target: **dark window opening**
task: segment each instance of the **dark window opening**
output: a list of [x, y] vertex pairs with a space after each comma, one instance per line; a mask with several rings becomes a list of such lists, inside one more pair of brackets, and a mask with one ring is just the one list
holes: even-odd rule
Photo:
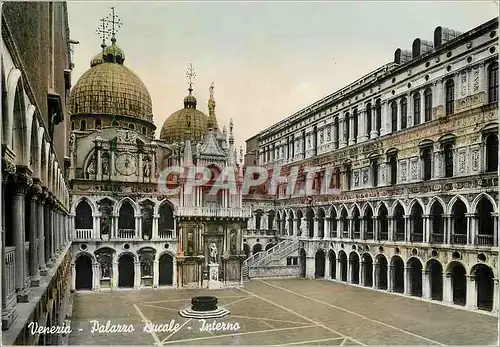
[[423, 176], [423, 180], [430, 180], [431, 178], [431, 174], [432, 156], [432, 152], [430, 148], [426, 148], [422, 150], [422, 152], [423, 170], [424, 174]]
[[487, 136], [486, 141], [486, 171], [489, 172], [494, 172], [498, 170], [498, 154], [499, 156], [498, 147], [498, 136], [495, 134], [491, 134]]
[[421, 100], [420, 93], [418, 92], [416, 92], [413, 97], [413, 101], [414, 119], [414, 125], [416, 125], [420, 124], [421, 118]]
[[489, 66], [488, 71], [488, 96], [489, 102], [497, 102], [498, 100], [498, 63], [494, 62]]
[[454, 81], [450, 79], [446, 83], [446, 115], [450, 115], [454, 113], [454, 96], [455, 90], [454, 85]]
[[395, 102], [394, 101], [391, 105], [391, 116], [392, 114], [391, 120], [392, 128], [392, 132], [396, 132], [397, 130], [397, 103]]
[[393, 154], [389, 156], [389, 160], [390, 176], [390, 183], [391, 185], [395, 185], [397, 182], [397, 155], [395, 154]]
[[406, 129], [407, 127], [407, 102], [406, 98], [403, 98], [401, 101], [401, 129]]
[[446, 177], [453, 177], [453, 148], [452, 144], [445, 144], [443, 149], [444, 153], [445, 176]]
[[432, 118], [432, 90], [430, 89], [426, 89], [424, 93], [424, 114], [425, 120], [423, 121], [427, 122], [431, 120]]

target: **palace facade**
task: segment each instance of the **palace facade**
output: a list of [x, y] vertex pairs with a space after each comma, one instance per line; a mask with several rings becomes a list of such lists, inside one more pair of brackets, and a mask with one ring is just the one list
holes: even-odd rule
[[[208, 115], [198, 109], [192, 86], [195, 74], [190, 65], [188, 94], [183, 101], [183, 107], [168, 117], [162, 127], [159, 139], [155, 139], [156, 126], [153, 121], [152, 102], [148, 90], [136, 74], [125, 65], [125, 55], [112, 31], [110, 45], [103, 40], [100, 52], [90, 61], [90, 69], [82, 75], [72, 90], [70, 96], [71, 130], [69, 155], [70, 207], [72, 238], [72, 289], [97, 291], [124, 288], [195, 287], [208, 288], [210, 280], [220, 282], [219, 287], [238, 286], [242, 283], [242, 263], [245, 257], [242, 251], [242, 231], [251, 212], [243, 207], [241, 191], [242, 167], [234, 147], [233, 126], [232, 120], [228, 130], [220, 130], [215, 112], [214, 86], [209, 87]], [[191, 166], [208, 168], [210, 178], [201, 186], [196, 186], [181, 172], [167, 170], [177, 167], [187, 168]], [[211, 195], [211, 189], [223, 174], [229, 171], [234, 174], [227, 179], [236, 187], [230, 195], [228, 188]], [[218, 273], [208, 276], [211, 263], [218, 263]], [[211, 260], [210, 251], [215, 245], [217, 257]]]
[[27, 3], [19, 2], [1, 3], [1, 87], [2, 91], [0, 133], [2, 148], [1, 180], [2, 244], [2, 344], [56, 344], [61, 342], [62, 335], [31, 335], [27, 326], [32, 321], [44, 326], [62, 326], [66, 321], [70, 306], [71, 258], [69, 226], [70, 198], [67, 184], [68, 128], [68, 117], [65, 101], [71, 86], [70, 74], [72, 68], [66, 2]]
[[[250, 257], [245, 261], [244, 272], [250, 279], [265, 276], [297, 276], [330, 279], [366, 287], [494, 312], [498, 312], [498, 39], [498, 17], [466, 33], [461, 33], [442, 27], [435, 28], [432, 40], [415, 38], [410, 50], [396, 49], [394, 60], [252, 137], [247, 143], [246, 165], [262, 165], [272, 172], [278, 170], [282, 179], [268, 181], [267, 185], [244, 197], [244, 203], [254, 211], [245, 238], [245, 251]], [[321, 187], [339, 188], [339, 194], [321, 194]], [[315, 174], [305, 175], [307, 167], [320, 167]], [[307, 185], [312, 189], [299, 197], [296, 192]], [[298, 168], [297, 183], [293, 185], [294, 168]], [[276, 195], [272, 195], [272, 185], [277, 186]]]

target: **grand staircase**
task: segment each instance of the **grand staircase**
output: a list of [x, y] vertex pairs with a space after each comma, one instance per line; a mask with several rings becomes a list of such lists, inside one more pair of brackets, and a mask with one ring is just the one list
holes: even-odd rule
[[278, 243], [274, 246], [265, 251], [255, 254], [248, 258], [243, 263], [243, 278], [248, 279], [256, 277], [289, 277], [291, 272], [294, 276], [294, 271], [290, 271], [291, 268], [281, 264], [283, 259], [298, 249], [299, 245], [299, 241], [296, 239], [285, 239]]

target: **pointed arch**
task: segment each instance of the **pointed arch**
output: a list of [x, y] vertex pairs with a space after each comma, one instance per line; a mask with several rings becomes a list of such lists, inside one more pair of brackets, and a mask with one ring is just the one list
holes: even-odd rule
[[346, 203], [345, 205], [344, 203], [340, 205], [339, 210], [339, 215], [342, 215], [343, 211], [345, 210], [345, 211], [347, 215], [347, 217], [350, 217], [350, 209], [347, 208]]
[[471, 213], [471, 209], [469, 201], [464, 197], [461, 195], [455, 195], [449, 202], [445, 211], [446, 211], [447, 214], [451, 214], [454, 206], [457, 201], [461, 201], [465, 206], [467, 210], [467, 213]]
[[79, 204], [83, 201], [87, 202], [91, 208], [92, 210], [93, 216], [97, 216], [98, 212], [98, 210], [97, 203], [90, 198], [86, 196], [78, 196], [72, 203], [70, 208], [70, 212], [73, 216], [76, 213], [76, 209]]
[[498, 208], [496, 202], [488, 193], [482, 192], [476, 196], [471, 205], [471, 212], [474, 213], [476, 212], [479, 202], [484, 198], [488, 200], [491, 204], [493, 208], [493, 212], [498, 213]]
[[361, 215], [361, 216], [365, 216], [367, 211], [367, 208], [371, 208], [372, 214], [373, 212], [374, 214], [375, 210], [372, 203], [368, 201], [366, 201], [363, 205], [360, 211]]
[[359, 215], [361, 215], [361, 209], [357, 202], [356, 202], [352, 204], [350, 210], [348, 210], [349, 213], [351, 217], [354, 216], [355, 209], [357, 208]]
[[443, 211], [447, 211], [447, 205], [440, 196], [433, 196], [429, 201], [427, 205], [424, 210], [424, 214], [430, 215], [434, 202], [440, 204], [443, 210]]
[[127, 196], [118, 201], [115, 205], [114, 209], [114, 213], [117, 217], [118, 216], [121, 208], [125, 202], [128, 202], [132, 207], [136, 216], [139, 215], [140, 215], [140, 210], [138, 205], [134, 200]]
[[405, 215], [408, 215], [407, 209], [405, 204], [399, 199], [396, 199], [391, 206], [388, 212], [390, 216], [394, 216], [395, 210], [397, 208], [398, 204], [401, 205], [402, 208]]
[[[408, 205], [407, 209], [405, 211], [406, 214], [411, 214], [411, 212], [415, 204], [419, 204], [421, 208], [423, 213], [425, 213], [426, 209], [426, 206], [424, 202], [419, 198], [413, 198]], [[403, 204], [403, 208], [404, 210], [404, 206]]]
[[332, 203], [328, 209], [328, 215], [331, 215], [332, 211], [336, 212], [335, 213], [336, 216], [338, 213], [338, 211], [335, 205], [333, 204]]
[[389, 214], [390, 206], [389, 207], [385, 201], [381, 201], [377, 203], [374, 210], [374, 215], [378, 216], [380, 214], [380, 210], [383, 206], [385, 208], [388, 214]]

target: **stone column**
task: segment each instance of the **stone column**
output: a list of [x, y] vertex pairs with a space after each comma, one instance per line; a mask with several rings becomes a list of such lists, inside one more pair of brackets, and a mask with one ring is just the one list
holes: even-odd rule
[[92, 275], [93, 280], [92, 287], [92, 291], [98, 291], [100, 288], [100, 267], [98, 262], [92, 264], [93, 272], [93, 277]]
[[178, 265], [177, 263], [177, 259], [174, 255], [173, 260], [173, 279], [172, 283], [174, 288], [180, 287], [178, 285], [178, 278], [177, 273], [178, 275], [178, 268], [177, 270]]
[[413, 230], [414, 230], [413, 225], [414, 221], [412, 220], [411, 219], [411, 215], [405, 215], [403, 216], [404, 220], [404, 241], [408, 242], [412, 242], [412, 238]]
[[423, 89], [419, 91], [420, 95], [420, 122], [421, 124], [425, 122], [425, 102], [424, 89]]
[[393, 216], [387, 216], [388, 224], [388, 241], [394, 241], [394, 225], [395, 221]]
[[353, 239], [354, 237], [354, 221], [352, 217], [348, 217], [348, 237], [349, 239]]
[[359, 276], [358, 274], [359, 281], [359, 285], [364, 286], [365, 282], [366, 284], [366, 279], [365, 262], [362, 260], [360, 260], [359, 263]]
[[341, 223], [342, 219], [339, 217], [337, 217], [337, 224], [336, 237], [338, 238], [342, 238], [342, 227]]
[[111, 278], [112, 284], [111, 282], [112, 289], [117, 289], [118, 287], [118, 278], [119, 274], [118, 267], [118, 260], [116, 259], [116, 255], [115, 255], [113, 260], [112, 267], [112, 280]]
[[466, 216], [467, 224], [467, 245], [471, 245], [475, 244], [476, 228], [476, 223], [475, 216], [477, 216], [473, 213], [466, 213], [465, 216]]
[[493, 231], [494, 229], [493, 237], [494, 237], [493, 241], [493, 245], [494, 247], [498, 247], [499, 242], [498, 235], [498, 213], [492, 213], [493, 221]]
[[348, 142], [348, 146], [355, 144], [354, 129], [354, 118], [351, 114], [349, 118], [347, 121], [349, 121], [349, 127]]
[[26, 271], [25, 261], [27, 262], [25, 248], [25, 197], [27, 188], [27, 184], [18, 178], [18, 180], [13, 184], [12, 209], [12, 219], [11, 223], [13, 232], [13, 238], [15, 249], [15, 260], [16, 280], [17, 302], [28, 302], [30, 294], [29, 282], [29, 277]]
[[306, 278], [309, 279], [314, 279], [315, 277], [315, 260], [314, 256], [306, 256]]
[[331, 218], [325, 216], [325, 218], [323, 218], [323, 239], [326, 239], [324, 240], [330, 239], [330, 228]]
[[443, 302], [451, 304], [453, 303], [453, 292], [452, 281], [452, 277], [450, 273], [443, 273], [442, 277], [443, 279]]
[[499, 280], [498, 278], [494, 278], [494, 283], [493, 298], [493, 302], [492, 313], [493, 313], [497, 314], [499, 310]]
[[345, 120], [345, 115], [341, 114], [343, 115], [339, 115], [339, 134], [340, 138], [339, 143], [339, 148], [347, 147], [346, 146], [347, 144], [346, 137], [349, 134], [345, 134], [346, 126], [345, 127], [346, 118]]
[[153, 262], [153, 288], [159, 288], [159, 260], [157, 259], [156, 258]]
[[142, 225], [141, 220], [142, 222], [142, 216], [138, 215], [140, 216], [135, 216], [135, 227], [134, 238], [140, 240], [142, 240]]
[[475, 280], [475, 276], [471, 275], [466, 275], [467, 290], [466, 293], [466, 307], [472, 309], [476, 309], [477, 307], [477, 285]]
[[336, 262], [336, 266], [335, 279], [337, 280], [341, 280], [342, 278], [341, 270], [342, 271], [341, 263], [337, 257]]
[[30, 214], [29, 223], [30, 221], [29, 230], [30, 234], [29, 257], [29, 271], [31, 279], [31, 287], [38, 287], [40, 284], [40, 278], [38, 258], [38, 238], [39, 234], [38, 229], [40, 227], [38, 223], [38, 208], [37, 204], [38, 200], [38, 194], [42, 191], [41, 187], [37, 181], [32, 187], [32, 193], [30, 199]]
[[347, 283], [352, 283], [352, 264], [350, 259], [348, 257], [347, 262]]
[[358, 112], [360, 117], [361, 122], [359, 124], [361, 131], [358, 132], [359, 135], [357, 141], [360, 142], [368, 140], [369, 136], [367, 126], [368, 125], [367, 118], [368, 116], [366, 110], [362, 110]]
[[422, 295], [423, 299], [430, 300], [431, 300], [432, 296], [431, 289], [431, 279], [430, 272], [423, 269], [422, 274]]
[[378, 135], [376, 120], [376, 106], [372, 106], [371, 118], [372, 124], [372, 129], [369, 135], [370, 137], [370, 139], [375, 139]]
[[45, 257], [45, 231], [46, 223], [44, 218], [45, 212], [45, 204], [46, 194], [41, 192], [38, 199], [37, 212], [38, 236], [38, 262], [41, 276], [47, 276], [47, 271]]
[[319, 238], [319, 233], [318, 222], [318, 218], [316, 217], [314, 217], [313, 228], [313, 238], [315, 239]]
[[154, 240], [158, 239], [159, 235], [158, 231], [159, 227], [159, 220], [160, 216], [159, 214], [155, 214], [153, 215], [152, 230], [152, 240]]
[[[332, 126], [332, 135], [334, 146], [333, 144], [333, 149], [338, 149], [339, 145], [339, 140], [338, 135], [340, 135], [341, 134], [340, 129], [340, 122], [337, 122], [337, 124]], [[337, 127], [338, 129], [338, 134], [337, 131]]]
[[141, 272], [140, 263], [139, 261], [135, 261], [134, 264], [134, 289], [139, 289], [141, 286]]
[[394, 265], [389, 264], [387, 267], [387, 282], [388, 286], [387, 291], [389, 292], [393, 292], [394, 290], [394, 277], [393, 279]]
[[404, 294], [407, 295], [411, 295], [412, 281], [412, 271], [411, 267], [404, 266]]
[[380, 221], [378, 216], [373, 215], [372, 217], [373, 225], [373, 240], [380, 240], [379, 231]]
[[75, 291], [76, 289], [76, 267], [75, 263], [71, 263], [71, 275], [72, 279], [71, 284], [71, 291]]
[[389, 123], [390, 118], [388, 112], [387, 101], [383, 101], [382, 103], [381, 101], [381, 125], [380, 136], [383, 136], [389, 133], [390, 133], [390, 121]]
[[422, 214], [423, 220], [423, 242], [426, 243], [430, 243], [431, 224], [430, 223], [430, 215], [426, 214], [424, 214], [423, 216]]
[[378, 289], [379, 287], [379, 280], [380, 264], [376, 262], [374, 264], [373, 262], [372, 273], [372, 288], [374, 289]]
[[328, 252], [325, 252], [325, 274], [324, 278], [327, 279], [331, 279], [331, 265], [330, 258], [328, 256]]

